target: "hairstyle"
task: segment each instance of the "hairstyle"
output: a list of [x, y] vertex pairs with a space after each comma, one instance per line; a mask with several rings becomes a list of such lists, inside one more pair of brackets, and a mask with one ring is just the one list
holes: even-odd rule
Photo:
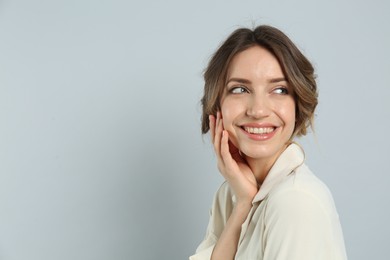
[[257, 26], [254, 30], [246, 28], [242, 28], [235, 30], [217, 50], [211, 58], [205, 70], [204, 75], [205, 84], [204, 87], [204, 94], [201, 100], [202, 110], [202, 125], [201, 127], [203, 135], [209, 131], [209, 115], [215, 115], [220, 109], [220, 101], [225, 88], [228, 69], [233, 57], [237, 54], [253, 46], [260, 46], [271, 52], [277, 59], [288, 82], [294, 91], [294, 98], [296, 106], [296, 120], [294, 132], [292, 137], [305, 135], [309, 126], [313, 127], [314, 112], [318, 102], [318, 95], [313, 66], [288, 37], [282, 32], [276, 28], [267, 25]]

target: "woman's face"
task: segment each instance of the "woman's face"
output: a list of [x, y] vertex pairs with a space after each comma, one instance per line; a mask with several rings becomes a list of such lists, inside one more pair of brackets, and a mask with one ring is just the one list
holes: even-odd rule
[[221, 110], [224, 128], [229, 132], [230, 141], [247, 157], [255, 159], [275, 160], [285, 148], [293, 133], [295, 125], [295, 105], [292, 87], [287, 82], [277, 59], [267, 50], [259, 46], [254, 46], [237, 54], [233, 59], [229, 67], [224, 93], [221, 100]]

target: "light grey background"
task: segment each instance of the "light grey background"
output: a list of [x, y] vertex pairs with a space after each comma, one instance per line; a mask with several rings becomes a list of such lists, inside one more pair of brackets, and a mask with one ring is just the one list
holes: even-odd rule
[[390, 236], [389, 176], [390, 88], [389, 84], [390, 62], [390, 6], [388, 1], [282, 1], [173, 1], [107, 1], [67, 0], [12, 1], [2, 0], [0, 4], [0, 260], [16, 260], [185, 259], [192, 254], [204, 235], [213, 194], [222, 182], [208, 138], [200, 135], [200, 99], [203, 85], [202, 72], [211, 54], [228, 34], [239, 26], [269, 24], [279, 27], [291, 37], [314, 64], [317, 69], [320, 99], [316, 123], [316, 136], [310, 135], [300, 141], [306, 149], [308, 165], [330, 188], [333, 193], [343, 226], [349, 259], [388, 259]]

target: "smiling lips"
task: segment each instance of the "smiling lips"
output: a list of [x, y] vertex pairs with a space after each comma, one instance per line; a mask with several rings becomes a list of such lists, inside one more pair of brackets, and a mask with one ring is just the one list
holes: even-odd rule
[[275, 129], [275, 127], [243, 127], [244, 130], [249, 133], [254, 134], [268, 134], [274, 131]]
[[275, 134], [278, 127], [270, 125], [265, 126], [249, 125], [245, 125], [241, 126], [241, 128], [246, 135], [251, 139], [258, 141], [264, 141], [272, 138]]

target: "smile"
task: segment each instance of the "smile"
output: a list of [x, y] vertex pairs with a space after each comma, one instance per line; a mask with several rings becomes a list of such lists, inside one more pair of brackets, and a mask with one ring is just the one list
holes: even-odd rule
[[245, 131], [251, 134], [268, 134], [273, 132], [276, 128], [274, 127], [242, 127]]

